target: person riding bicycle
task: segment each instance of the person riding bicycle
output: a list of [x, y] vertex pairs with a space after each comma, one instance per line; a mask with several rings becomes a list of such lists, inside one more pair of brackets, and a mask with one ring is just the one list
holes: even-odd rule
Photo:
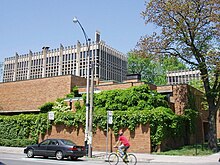
[[130, 144], [127, 138], [123, 135], [123, 131], [121, 131], [119, 132], [119, 136], [118, 140], [114, 146], [115, 149], [118, 145], [118, 149], [121, 156], [122, 158], [125, 154], [125, 153], [130, 146]]

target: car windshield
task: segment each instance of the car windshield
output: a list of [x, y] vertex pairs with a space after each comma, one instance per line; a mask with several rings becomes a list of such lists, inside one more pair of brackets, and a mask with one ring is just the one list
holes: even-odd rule
[[68, 145], [74, 145], [75, 147], [76, 144], [70, 140], [66, 140], [62, 139], [61, 142], [62, 140], [63, 144]]

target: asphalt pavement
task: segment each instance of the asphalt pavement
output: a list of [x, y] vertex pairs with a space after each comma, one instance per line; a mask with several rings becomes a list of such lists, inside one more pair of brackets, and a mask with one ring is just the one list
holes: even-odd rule
[[[211, 155], [205, 156], [175, 156], [159, 155], [144, 153], [133, 153], [137, 158], [138, 162], [146, 162], [150, 163], [150, 162], [154, 163], [158, 162], [159, 163], [167, 163], [171, 162], [182, 163], [187, 163], [187, 162], [192, 164], [193, 163], [197, 164], [202, 163], [211, 163], [218, 162], [220, 157], [220, 153], [216, 153]], [[0, 153], [24, 153], [24, 148], [20, 147], [6, 147], [0, 146]], [[93, 151], [92, 154], [92, 158], [84, 157], [81, 159], [92, 160], [103, 160], [103, 161], [107, 159], [107, 153], [105, 152], [101, 152]], [[219, 163], [220, 165], [220, 162]]]

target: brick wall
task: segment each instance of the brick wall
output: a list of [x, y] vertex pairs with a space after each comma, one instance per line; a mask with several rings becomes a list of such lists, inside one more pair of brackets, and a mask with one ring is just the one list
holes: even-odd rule
[[[139, 86], [145, 84], [144, 82], [133, 82], [121, 83], [117, 83], [109, 82], [107, 83], [102, 83], [94, 86], [94, 89], [97, 90], [102, 90], [100, 91], [107, 90], [121, 89], [125, 89], [129, 88], [133, 86]], [[152, 90], [156, 90], [156, 86], [152, 84], [148, 84], [150, 89]], [[79, 92], [84, 92], [86, 91], [86, 87], [79, 87]]]
[[83, 78], [70, 75], [66, 75], [68, 76], [62, 76], [47, 78], [38, 79], [21, 81], [2, 83], [0, 85], [0, 112], [6, 111], [20, 111], [37, 110], [39, 106], [40, 106], [47, 102], [54, 101], [58, 98], [64, 97], [66, 94], [70, 93], [71, 89], [74, 85], [85, 85], [87, 80]]
[[175, 113], [179, 115], [180, 115], [184, 114], [184, 110], [188, 104], [188, 85], [175, 85], [177, 86], [173, 86], [173, 93], [174, 103]]
[[[137, 127], [136, 127], [135, 131], [131, 132], [128, 130], [124, 130], [124, 135], [128, 138], [130, 143], [131, 143], [131, 147], [129, 148], [129, 152], [149, 153], [151, 152], [150, 133], [150, 129], [148, 124], [146, 125], [141, 125]], [[73, 140], [76, 144], [80, 145], [84, 145], [84, 133], [82, 128], [66, 127], [62, 125], [53, 126], [55, 125], [53, 125], [51, 131], [50, 129], [49, 133], [44, 136], [43, 136], [38, 140], [41, 141], [47, 138], [63, 138]], [[101, 151], [105, 152], [106, 150], [106, 133], [101, 130], [97, 129], [95, 133], [93, 135], [93, 144], [92, 146], [94, 151]], [[108, 151], [112, 151], [118, 137], [114, 135], [114, 133], [110, 130], [108, 134]]]
[[[162, 94], [165, 93], [165, 94], [170, 93], [170, 99], [169, 97], [170, 102], [170, 106], [176, 114], [180, 115], [184, 114], [184, 110], [189, 107], [189, 104], [192, 104], [190, 108], [195, 109], [199, 111], [199, 115], [196, 121], [196, 133], [189, 136], [189, 135], [186, 129], [185, 133], [187, 134], [183, 135], [186, 137], [183, 139], [168, 139], [161, 144], [163, 145], [160, 146], [162, 150], [166, 148], [166, 146], [170, 147], [172, 146], [174, 147], [183, 144], [190, 144], [201, 143], [205, 141], [205, 137], [207, 137], [207, 131], [208, 111], [203, 109], [204, 108], [201, 103], [203, 100], [203, 93], [200, 91], [188, 85], [169, 85], [167, 86], [163, 86], [157, 87], [157, 91]], [[217, 133], [220, 137], [220, 130], [219, 121], [217, 121]], [[191, 100], [191, 103], [188, 102], [190, 95], [192, 95], [193, 100]], [[179, 141], [179, 144], [178, 144], [174, 141]]]
[[[86, 80], [85, 78], [78, 77], [76, 76], [69, 75], [65, 76], [62, 76], [47, 78], [38, 79], [4, 83], [0, 83], [0, 112], [20, 112], [24, 111], [37, 110], [39, 106], [43, 105], [45, 103], [50, 101], [54, 101], [58, 98], [64, 97], [66, 94], [70, 93], [72, 87], [76, 85], [77, 86], [81, 86], [79, 89], [80, 92], [85, 92]], [[184, 113], [184, 108], [186, 108], [188, 103], [188, 85], [178, 85], [157, 87], [154, 85], [149, 84], [151, 90], [155, 90], [157, 88], [158, 92], [168, 92], [172, 93], [170, 98], [173, 109], [175, 113], [180, 115]], [[135, 148], [131, 147], [131, 151], [140, 152], [150, 152], [150, 135], [147, 130], [147, 134], [143, 133], [143, 128], [137, 128], [135, 132], [135, 136], [131, 133], [125, 132], [126, 136], [128, 136], [134, 147]], [[200, 117], [197, 122], [197, 130], [198, 134], [196, 136], [199, 140], [207, 134], [204, 123], [205, 122], [207, 123], [208, 112], [202, 110], [201, 105], [201, 98], [200, 94], [196, 91], [193, 92], [196, 97], [196, 105], [200, 111]], [[144, 83], [142, 82], [129, 82], [127, 83], [116, 83], [104, 84], [96, 85], [95, 88], [102, 90], [125, 89], [134, 86], [138, 86]], [[84, 134], [81, 129], [77, 130], [70, 128], [61, 128], [59, 132], [66, 132], [62, 134], [53, 134], [57, 136], [60, 135], [67, 136], [72, 138], [73, 134], [77, 137], [77, 142], [84, 144]], [[97, 130], [97, 132], [94, 136], [94, 146], [99, 150], [103, 150], [103, 145], [106, 138], [104, 132]], [[217, 137], [220, 138], [220, 115], [218, 111], [217, 120]], [[109, 148], [116, 140], [114, 135], [109, 135], [111, 139], [111, 143], [109, 143]], [[195, 135], [190, 141], [195, 141]], [[103, 143], [99, 143], [101, 139]], [[95, 140], [100, 139], [97, 141]]]

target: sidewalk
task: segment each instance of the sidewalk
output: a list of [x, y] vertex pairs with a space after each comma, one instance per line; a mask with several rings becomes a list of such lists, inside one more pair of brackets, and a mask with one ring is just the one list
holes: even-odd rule
[[[208, 156], [176, 156], [158, 155], [148, 154], [138, 153], [134, 153], [137, 158], [139, 162], [149, 162], [147, 163], [154, 162], [154, 163], [157, 162], [161, 163], [164, 162], [168, 163], [171, 162], [182, 163], [180, 162], [189, 163], [211, 163], [218, 162], [218, 161], [220, 157], [220, 153], [213, 154]], [[16, 147], [4, 147], [0, 146], [0, 153], [23, 153], [24, 148]], [[101, 152], [93, 151], [93, 158], [91, 158], [85, 157], [81, 159], [88, 160], [104, 160], [102, 161], [106, 160], [106, 152]]]
[[[196, 163], [194, 164], [203, 163], [214, 163], [218, 162], [218, 161], [220, 157], [220, 153], [218, 153], [206, 156], [177, 156], [159, 155], [138, 153], [134, 153], [134, 154], [137, 158], [138, 162], [157, 163], [167, 163], [171, 162], [180, 163]], [[105, 160], [106, 158], [106, 153], [102, 152], [93, 152], [93, 157]]]

